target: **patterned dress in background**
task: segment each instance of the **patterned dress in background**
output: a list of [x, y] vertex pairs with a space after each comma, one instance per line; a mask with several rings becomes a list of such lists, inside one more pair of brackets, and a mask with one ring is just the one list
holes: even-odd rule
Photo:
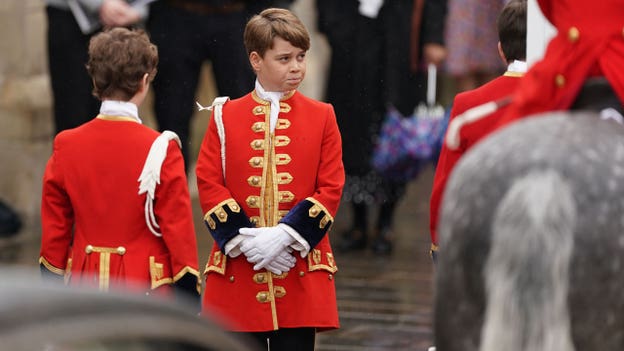
[[497, 48], [498, 38], [496, 23], [497, 18], [507, 0], [448, 0], [448, 13], [446, 18], [445, 41], [448, 51], [448, 56], [446, 60], [446, 72], [453, 76], [460, 76], [476, 72], [487, 73], [503, 72], [505, 68], [498, 54]]

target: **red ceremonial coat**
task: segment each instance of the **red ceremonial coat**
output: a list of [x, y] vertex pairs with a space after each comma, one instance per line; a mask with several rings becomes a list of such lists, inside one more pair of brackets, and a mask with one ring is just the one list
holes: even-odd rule
[[585, 81], [591, 76], [603, 76], [607, 79], [620, 101], [624, 102], [624, 42], [624, 3], [620, 0], [538, 0], [539, 5], [546, 18], [556, 27], [558, 33], [550, 40], [543, 58], [528, 71], [504, 116], [499, 119], [496, 128], [501, 128], [520, 119], [550, 111], [567, 110], [572, 105]]
[[158, 137], [159, 133], [127, 117], [110, 117], [101, 115], [79, 127], [61, 132], [54, 140], [53, 153], [47, 164], [44, 175], [41, 211], [42, 221], [42, 237], [40, 263], [51, 272], [65, 276], [66, 281], [71, 285], [84, 284], [98, 287], [102, 290], [115, 287], [144, 291], [168, 286], [189, 272], [199, 278], [197, 248], [190, 199], [181, 151], [175, 141], [169, 142], [167, 154], [161, 169], [160, 180], [155, 192], [154, 211], [162, 238], [155, 236], [147, 227], [145, 215], [146, 194], [138, 195], [138, 179], [153, 141]]
[[[443, 144], [436, 168], [430, 200], [430, 231], [433, 251], [437, 251], [437, 232], [440, 207], [445, 187], [452, 170], [462, 155], [476, 143], [494, 130], [496, 120], [506, 111], [504, 106], [485, 118], [463, 126], [459, 135], [460, 139], [459, 148], [452, 150]], [[456, 117], [471, 108], [509, 96], [514, 92], [520, 81], [521, 74], [507, 72], [506, 74], [491, 81], [478, 88], [458, 94], [455, 98], [452, 107], [449, 123]]]
[[[327, 234], [339, 205], [345, 176], [342, 162], [341, 139], [332, 105], [310, 99], [296, 91], [282, 98], [278, 120], [274, 133], [269, 131], [270, 103], [261, 99], [253, 92], [239, 99], [228, 101], [223, 107], [223, 124], [225, 132], [225, 180], [222, 169], [220, 144], [215, 121], [211, 119], [199, 153], [196, 172], [200, 200], [206, 224], [215, 241], [205, 269], [206, 285], [203, 300], [203, 311], [225, 317], [232, 325], [233, 330], [251, 332], [276, 330], [280, 328], [315, 327], [321, 330], [339, 327], [334, 280], [337, 268]], [[292, 226], [310, 245], [311, 251], [304, 259], [295, 251], [296, 265], [288, 272], [276, 275], [265, 270], [255, 271], [244, 255], [233, 258], [224, 255], [222, 250], [227, 242], [238, 234], [239, 227], [274, 226], [281, 222]]]

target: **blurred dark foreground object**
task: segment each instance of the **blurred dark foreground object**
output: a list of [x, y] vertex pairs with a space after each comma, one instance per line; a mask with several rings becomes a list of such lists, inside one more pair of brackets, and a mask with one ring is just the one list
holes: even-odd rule
[[0, 237], [9, 237], [14, 235], [18, 233], [22, 226], [22, 222], [18, 214], [8, 205], [4, 201], [0, 200]]
[[21, 351], [41, 350], [52, 351], [114, 351], [255, 351], [243, 337], [225, 332], [220, 325], [205, 317], [199, 317], [196, 311], [179, 304], [115, 292], [102, 292], [41, 282], [37, 271], [2, 269], [0, 273], [0, 336], [2, 350]]
[[595, 112], [578, 111], [545, 113], [519, 120], [482, 140], [460, 159], [450, 178], [443, 197], [439, 236], [440, 246], [436, 271], [434, 319], [435, 343], [438, 351], [557, 351], [590, 350], [615, 351], [624, 350], [624, 240], [622, 234], [624, 230], [624, 125]]

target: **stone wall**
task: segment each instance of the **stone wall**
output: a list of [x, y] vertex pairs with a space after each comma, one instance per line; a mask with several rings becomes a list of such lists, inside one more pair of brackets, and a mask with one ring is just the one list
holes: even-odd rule
[[38, 221], [42, 173], [51, 148], [52, 122], [50, 109], [51, 101], [47, 69], [45, 33], [46, 20], [42, 0], [2, 0], [0, 4], [0, 198], [16, 209], [24, 219], [27, 226], [35, 226]]

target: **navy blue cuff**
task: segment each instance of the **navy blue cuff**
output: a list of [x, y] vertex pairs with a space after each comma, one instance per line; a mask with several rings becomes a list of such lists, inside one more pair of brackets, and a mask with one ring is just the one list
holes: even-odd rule
[[297, 231], [309, 244], [310, 248], [314, 248], [323, 238], [333, 223], [334, 219], [324, 206], [312, 198], [307, 198], [299, 203], [289, 211], [287, 215], [280, 220], [280, 222], [288, 225]]
[[254, 226], [239, 205], [233, 199], [229, 199], [214, 207], [204, 217], [204, 222], [208, 228], [212, 236], [223, 253], [227, 242], [237, 235], [239, 234], [239, 229], [245, 227], [254, 227]]

